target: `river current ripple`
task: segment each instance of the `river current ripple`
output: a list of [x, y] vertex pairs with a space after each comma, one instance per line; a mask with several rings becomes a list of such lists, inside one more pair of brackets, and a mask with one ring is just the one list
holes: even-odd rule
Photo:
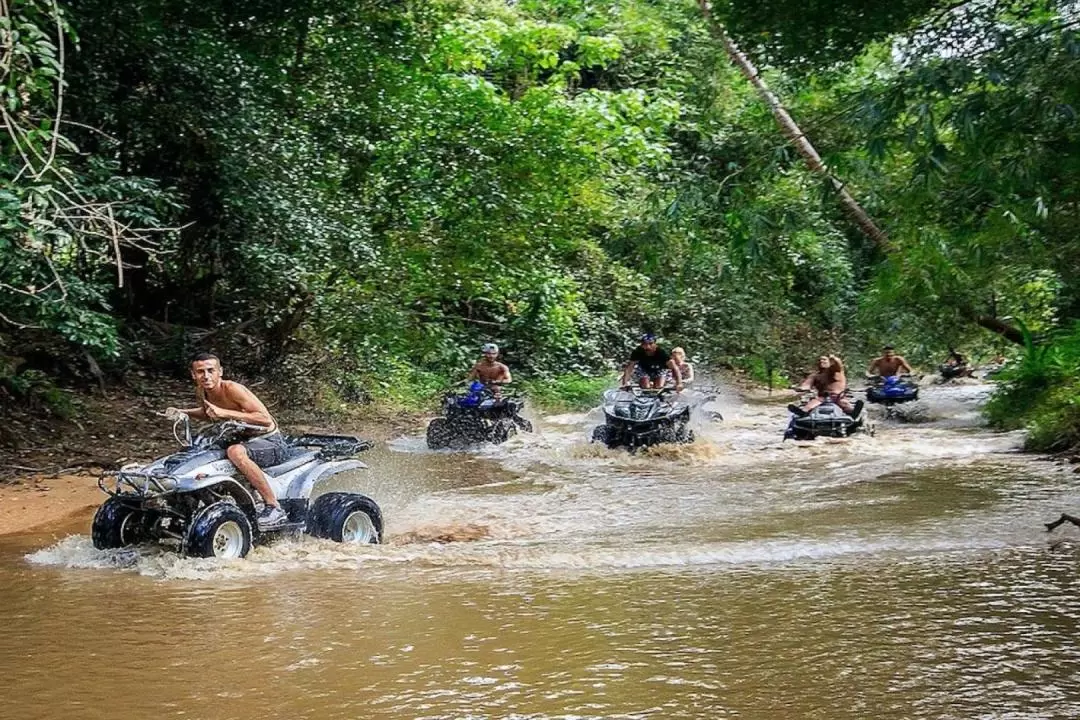
[[978, 411], [988, 386], [925, 387], [913, 424], [877, 419], [875, 434], [837, 442], [783, 443], [784, 402], [719, 399], [724, 422], [699, 421], [696, 444], [631, 455], [587, 444], [595, 413], [536, 418], [540, 432], [470, 453], [428, 453], [421, 437], [403, 437], [371, 453], [369, 469], [343, 479], [333, 488], [365, 491], [381, 503], [388, 520], [386, 545], [355, 548], [307, 538], [258, 548], [243, 561], [192, 560], [148, 548], [115, 553], [94, 550], [83, 522], [68, 535], [11, 537], [0, 544], [0, 599], [10, 621], [0, 639], [1, 717], [394, 718], [1080, 718], [1080, 652], [1076, 645], [1079, 533], [1067, 527], [1047, 536], [1041, 523], [1080, 507], [1080, 477], [1066, 467], [1020, 454], [1018, 434], [994, 434], [980, 426]]

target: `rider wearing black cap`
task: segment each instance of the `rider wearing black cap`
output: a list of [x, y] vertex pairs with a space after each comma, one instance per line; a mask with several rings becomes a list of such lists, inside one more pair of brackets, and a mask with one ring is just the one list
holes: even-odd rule
[[632, 352], [623, 372], [622, 385], [630, 385], [631, 379], [637, 380], [642, 388], [663, 388], [666, 378], [666, 372], [670, 372], [675, 381], [675, 391], [682, 391], [683, 383], [679, 367], [671, 358], [668, 352], [657, 345], [656, 336], [649, 332], [641, 336], [641, 345]]

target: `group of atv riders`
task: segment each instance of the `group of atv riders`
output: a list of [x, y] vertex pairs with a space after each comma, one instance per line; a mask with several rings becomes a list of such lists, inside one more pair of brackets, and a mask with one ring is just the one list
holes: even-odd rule
[[[816, 371], [805, 378], [795, 389], [815, 392], [816, 396], [802, 406], [788, 406], [797, 416], [804, 416], [825, 401], [832, 402], [853, 417], [858, 416], [862, 409], [863, 401], [851, 402], [847, 393], [847, 382], [843, 362], [835, 355], [821, 355], [818, 360]], [[866, 371], [866, 378], [873, 380], [912, 374], [913, 369], [906, 359], [896, 353], [893, 346], [887, 345], [882, 348], [882, 355], [873, 359]], [[969, 376], [972, 372], [964, 356], [951, 347], [947, 359], [939, 368], [944, 379]]]
[[[261, 433], [228, 447], [227, 457], [260, 495], [265, 505], [257, 515], [260, 529], [271, 529], [289, 521], [262, 469], [282, 463], [288, 449], [286, 441], [264, 403], [249, 389], [240, 383], [223, 379], [220, 358], [210, 353], [199, 353], [191, 360], [190, 373], [196, 387], [197, 406], [189, 408], [167, 408], [166, 415], [174, 418], [181, 414], [197, 419], [212, 421], [235, 421], [264, 428]], [[694, 370], [682, 348], [674, 348], [670, 353], [658, 345], [656, 335], [648, 333], [640, 337], [640, 345], [632, 351], [623, 369], [622, 382], [623, 387], [635, 384], [644, 389], [660, 389], [671, 383], [677, 393], [694, 379]], [[794, 412], [805, 414], [824, 401], [831, 401], [850, 414], [857, 415], [861, 407], [861, 401], [853, 406], [846, 396], [847, 382], [842, 361], [836, 355], [824, 355], [819, 358], [816, 371], [807, 377], [798, 388], [816, 391], [816, 396], [801, 408], [792, 406]], [[499, 347], [492, 342], [481, 347], [481, 357], [469, 371], [467, 378], [491, 387], [493, 396], [498, 399], [501, 386], [512, 381], [510, 369], [499, 360]], [[886, 346], [881, 356], [873, 360], [867, 371], [868, 375], [883, 377], [911, 372], [911, 365], [890, 346]], [[967, 368], [963, 356], [952, 350], [944, 367]]]

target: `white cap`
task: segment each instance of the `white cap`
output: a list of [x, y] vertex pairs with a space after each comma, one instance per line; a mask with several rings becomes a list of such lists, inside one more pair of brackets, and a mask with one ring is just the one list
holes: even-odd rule
[[487, 353], [491, 352], [498, 353], [499, 349], [497, 345], [493, 343], [485, 343], [481, 348], [481, 353]]

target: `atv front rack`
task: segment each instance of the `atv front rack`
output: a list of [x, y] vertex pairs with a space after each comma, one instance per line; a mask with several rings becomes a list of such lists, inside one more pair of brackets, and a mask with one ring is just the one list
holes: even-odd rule
[[[118, 471], [108, 471], [102, 472], [98, 479], [98, 487], [107, 494], [114, 497], [120, 495], [133, 494], [143, 497], [166, 494], [173, 489], [162, 482], [175, 480], [168, 473], [149, 473], [138, 471], [126, 471], [122, 469]], [[110, 477], [114, 480], [110, 489], [107, 482]]]

